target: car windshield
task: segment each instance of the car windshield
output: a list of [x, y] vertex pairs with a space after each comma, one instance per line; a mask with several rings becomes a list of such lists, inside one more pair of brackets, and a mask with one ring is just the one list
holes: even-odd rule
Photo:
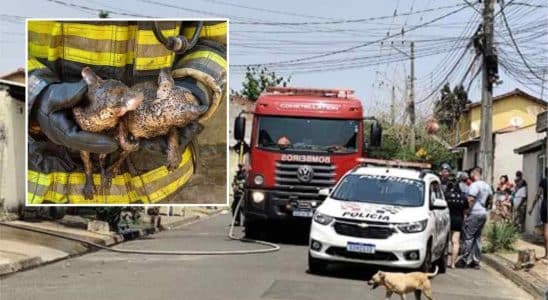
[[359, 121], [353, 120], [320, 119], [308, 118], [282, 117], [265, 117], [259, 118], [258, 141], [258, 147], [267, 149], [295, 151], [326, 152], [351, 153], [357, 151], [357, 135], [359, 127]]
[[351, 201], [402, 206], [418, 207], [423, 205], [424, 185], [422, 181], [391, 176], [377, 175], [364, 175], [352, 174], [344, 177], [334, 192], [331, 197], [337, 200], [346, 201]]

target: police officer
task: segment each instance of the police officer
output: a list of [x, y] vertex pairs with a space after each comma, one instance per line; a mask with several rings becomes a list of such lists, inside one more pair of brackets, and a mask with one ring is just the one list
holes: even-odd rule
[[180, 143], [183, 150], [181, 165], [170, 173], [164, 168], [166, 139], [161, 137], [141, 141], [140, 150], [129, 156], [127, 169], [113, 179], [111, 188], [90, 200], [85, 199], [81, 192], [84, 182], [82, 162], [78, 158], [78, 151], [107, 154], [115, 152], [118, 148], [117, 142], [109, 135], [81, 131], [72, 119], [71, 108], [84, 100], [87, 87], [80, 74], [83, 67], [89, 66], [99, 77], [120, 80], [129, 86], [143, 81], [157, 80], [160, 69], [170, 68], [176, 84], [192, 93], [196, 100], [210, 109], [201, 118], [201, 124], [214, 113], [222, 99], [226, 78], [226, 22], [134, 21], [28, 21], [28, 72], [28, 110], [31, 114], [30, 119], [28, 187], [29, 203], [82, 203], [86, 204], [101, 203], [153, 203], [174, 197], [193, 174], [197, 152], [189, 144], [196, 132], [185, 128], [181, 130]]

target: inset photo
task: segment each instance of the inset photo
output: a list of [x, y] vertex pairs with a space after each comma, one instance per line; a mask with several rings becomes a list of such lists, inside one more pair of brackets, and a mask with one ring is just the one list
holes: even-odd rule
[[61, 20], [27, 19], [28, 118], [27, 123], [27, 205], [127, 205], [160, 204], [227, 205], [227, 199], [227, 95], [226, 91], [228, 69], [227, 56], [228, 19], [190, 20], [137, 20], [103, 19]]

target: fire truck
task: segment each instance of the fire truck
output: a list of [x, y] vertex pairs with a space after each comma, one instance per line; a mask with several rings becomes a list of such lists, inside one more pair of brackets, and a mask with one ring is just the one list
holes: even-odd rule
[[[375, 118], [364, 118], [361, 101], [354, 96], [354, 91], [345, 89], [312, 89], [285, 87], [270, 87], [256, 101], [254, 111], [241, 113], [234, 121], [234, 137], [237, 143], [234, 148], [239, 155], [238, 170], [232, 183], [234, 200], [233, 210], [245, 227], [246, 236], [256, 236], [268, 229], [267, 225], [278, 222], [287, 222], [303, 220], [310, 222], [315, 210], [322, 202], [325, 197], [319, 194], [320, 189], [332, 187], [348, 171], [356, 166], [358, 157], [363, 157], [368, 147], [380, 146], [382, 129]], [[252, 126], [249, 144], [245, 139], [247, 115], [252, 115]], [[365, 121], [368, 121], [370, 132], [367, 142], [364, 133]], [[240, 211], [234, 210], [240, 201]]]

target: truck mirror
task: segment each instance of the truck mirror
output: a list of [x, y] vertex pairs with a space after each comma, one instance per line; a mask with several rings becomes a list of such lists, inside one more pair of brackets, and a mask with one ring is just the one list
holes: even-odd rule
[[238, 141], [243, 141], [245, 137], [245, 132], [246, 120], [244, 116], [239, 115], [239, 116], [236, 117], [234, 124], [234, 129], [233, 136], [234, 134], [234, 139]]
[[371, 124], [370, 131], [370, 141], [369, 146], [372, 147], [379, 147], [381, 146], [382, 136], [382, 128], [381, 124], [377, 121], [376, 120]]

